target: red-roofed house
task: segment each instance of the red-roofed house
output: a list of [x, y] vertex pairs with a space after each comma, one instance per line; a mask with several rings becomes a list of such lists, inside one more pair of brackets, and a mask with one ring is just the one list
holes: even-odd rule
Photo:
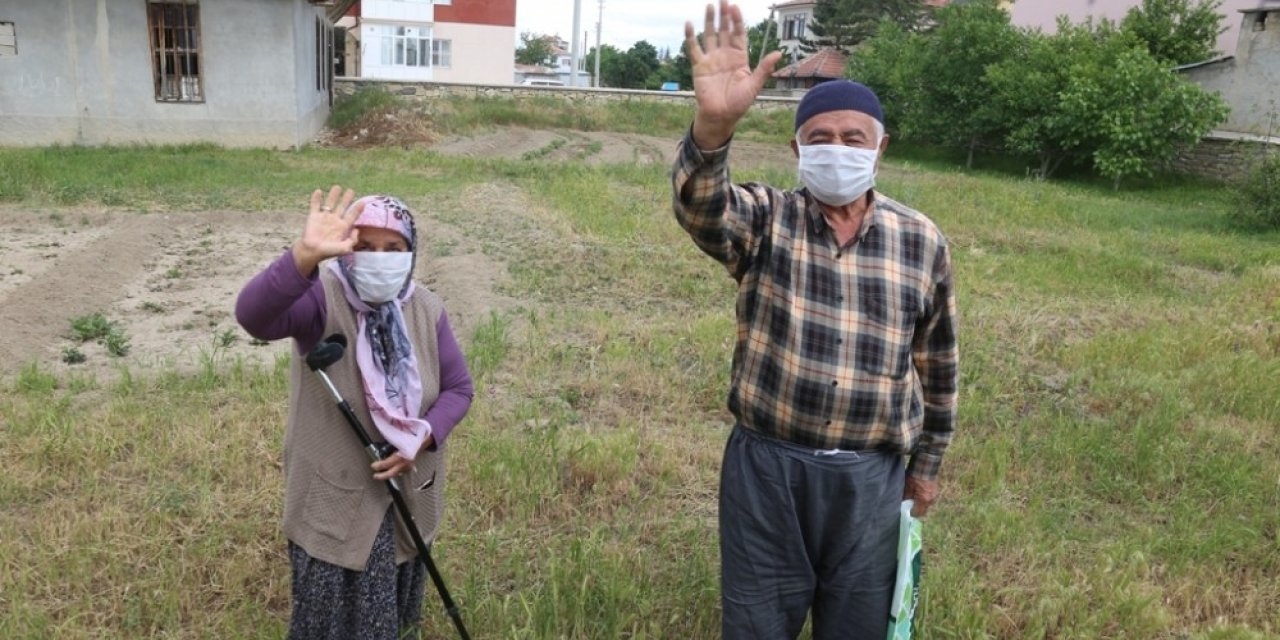
[[807, 57], [792, 63], [772, 74], [776, 82], [776, 88], [780, 90], [806, 90], [823, 82], [844, 77], [847, 57], [836, 48], [824, 48]]

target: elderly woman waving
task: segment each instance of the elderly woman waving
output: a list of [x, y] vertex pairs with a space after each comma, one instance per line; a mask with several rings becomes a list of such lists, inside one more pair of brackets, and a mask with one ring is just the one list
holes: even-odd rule
[[[353, 203], [353, 191], [334, 186], [326, 195], [316, 189], [301, 237], [286, 252], [248, 282], [238, 297], [235, 315], [247, 332], [260, 339], [292, 338], [295, 344], [284, 448], [285, 495], [284, 526], [292, 568], [292, 613], [289, 638], [400, 638], [413, 632], [422, 610], [424, 566], [405, 530], [396, 524], [382, 480], [399, 476], [409, 507], [427, 542], [434, 538], [443, 508], [445, 438], [469, 411], [473, 393], [472, 381], [439, 296], [413, 281], [418, 239], [413, 215], [400, 199], [382, 195], [366, 196]], [[355, 344], [354, 355], [327, 369], [330, 377], [364, 424], [371, 424], [397, 452], [363, 470], [369, 462], [320, 383], [306, 373], [303, 355], [331, 333], [343, 333]]]

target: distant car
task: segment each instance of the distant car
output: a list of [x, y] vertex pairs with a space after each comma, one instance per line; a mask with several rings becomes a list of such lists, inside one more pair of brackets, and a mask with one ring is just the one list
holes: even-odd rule
[[664, 82], [660, 88], [663, 91], [680, 91], [680, 86], [678, 82]]
[[531, 78], [525, 78], [520, 85], [524, 86], [534, 86], [557, 87], [561, 87], [565, 86], [562, 81], [553, 79]]

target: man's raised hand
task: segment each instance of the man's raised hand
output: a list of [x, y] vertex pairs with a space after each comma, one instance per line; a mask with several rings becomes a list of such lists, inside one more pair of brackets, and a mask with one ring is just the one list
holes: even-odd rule
[[777, 51], [765, 55], [753, 71], [749, 66], [746, 28], [739, 7], [724, 0], [719, 2], [719, 25], [716, 24], [716, 7], [710, 4], [706, 6], [705, 23], [700, 46], [691, 22], [685, 22], [686, 46], [692, 67], [693, 83], [697, 107], [693, 127], [694, 142], [702, 149], [712, 149], [723, 145], [731, 136], [738, 121], [752, 105], [782, 54]]

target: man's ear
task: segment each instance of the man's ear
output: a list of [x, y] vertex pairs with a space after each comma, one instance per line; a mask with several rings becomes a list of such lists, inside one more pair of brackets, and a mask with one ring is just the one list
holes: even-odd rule
[[794, 155], [798, 158], [798, 144], [797, 140], [793, 137], [790, 142], [790, 145]]
[[889, 139], [890, 137], [887, 133], [882, 136], [879, 147], [876, 165], [876, 171], [878, 172], [879, 167], [889, 144]]

